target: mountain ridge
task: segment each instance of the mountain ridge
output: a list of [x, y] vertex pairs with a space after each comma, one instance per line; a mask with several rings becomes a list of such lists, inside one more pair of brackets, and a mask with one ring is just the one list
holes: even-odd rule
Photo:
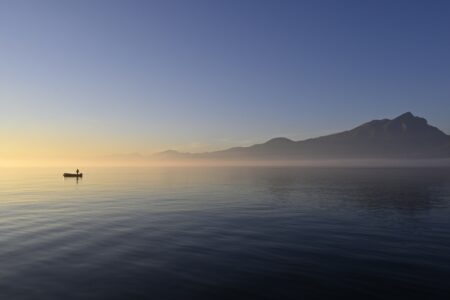
[[266, 142], [245, 147], [234, 147], [218, 151], [198, 153], [187, 153], [170, 150], [154, 154], [152, 158], [167, 159], [220, 159], [249, 160], [256, 159], [263, 160], [270, 159], [274, 160], [299, 159], [335, 159], [344, 158], [349, 159], [358, 158], [406, 158], [410, 159], [419, 158], [450, 158], [450, 136], [439, 129], [429, 124], [425, 118], [414, 116], [410, 111], [391, 119], [374, 120], [364, 123], [349, 130], [299, 141], [295, 141], [284, 137], [277, 137], [270, 139]]

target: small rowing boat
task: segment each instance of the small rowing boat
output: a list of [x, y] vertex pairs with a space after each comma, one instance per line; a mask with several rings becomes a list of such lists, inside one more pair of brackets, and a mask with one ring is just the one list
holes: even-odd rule
[[66, 177], [81, 177], [84, 175], [81, 173], [77, 173], [79, 174], [73, 173], [64, 173], [63, 176]]

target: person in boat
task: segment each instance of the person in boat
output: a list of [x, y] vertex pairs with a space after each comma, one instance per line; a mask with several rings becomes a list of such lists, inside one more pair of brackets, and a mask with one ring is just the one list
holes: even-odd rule
[[79, 175], [79, 169], [76, 170], [77, 176]]

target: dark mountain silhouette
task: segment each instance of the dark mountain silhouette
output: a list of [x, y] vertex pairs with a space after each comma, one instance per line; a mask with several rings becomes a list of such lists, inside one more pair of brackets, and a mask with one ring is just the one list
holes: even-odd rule
[[393, 119], [374, 120], [347, 131], [301, 141], [295, 141], [282, 137], [272, 139], [264, 143], [246, 147], [236, 147], [225, 150], [213, 152], [192, 154], [179, 152], [171, 150], [156, 154], [154, 158], [171, 159], [221, 159], [244, 160], [267, 160], [314, 159], [331, 159], [342, 158], [351, 159], [374, 158], [403, 158], [407, 159], [424, 158], [450, 158], [450, 136], [433, 126], [429, 125], [426, 119], [416, 116], [408, 112]]

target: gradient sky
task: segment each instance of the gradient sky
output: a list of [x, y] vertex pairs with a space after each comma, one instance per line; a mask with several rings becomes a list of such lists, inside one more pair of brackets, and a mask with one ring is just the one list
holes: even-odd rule
[[194, 1], [42, 1], [0, 0], [0, 155], [4, 158], [33, 157], [58, 157], [138, 152], [146, 154], [170, 148], [185, 151], [203, 151], [261, 142], [274, 136], [284, 136], [297, 140], [348, 129], [372, 119], [393, 117], [407, 111], [426, 118], [434, 125], [450, 134], [450, 1]]

